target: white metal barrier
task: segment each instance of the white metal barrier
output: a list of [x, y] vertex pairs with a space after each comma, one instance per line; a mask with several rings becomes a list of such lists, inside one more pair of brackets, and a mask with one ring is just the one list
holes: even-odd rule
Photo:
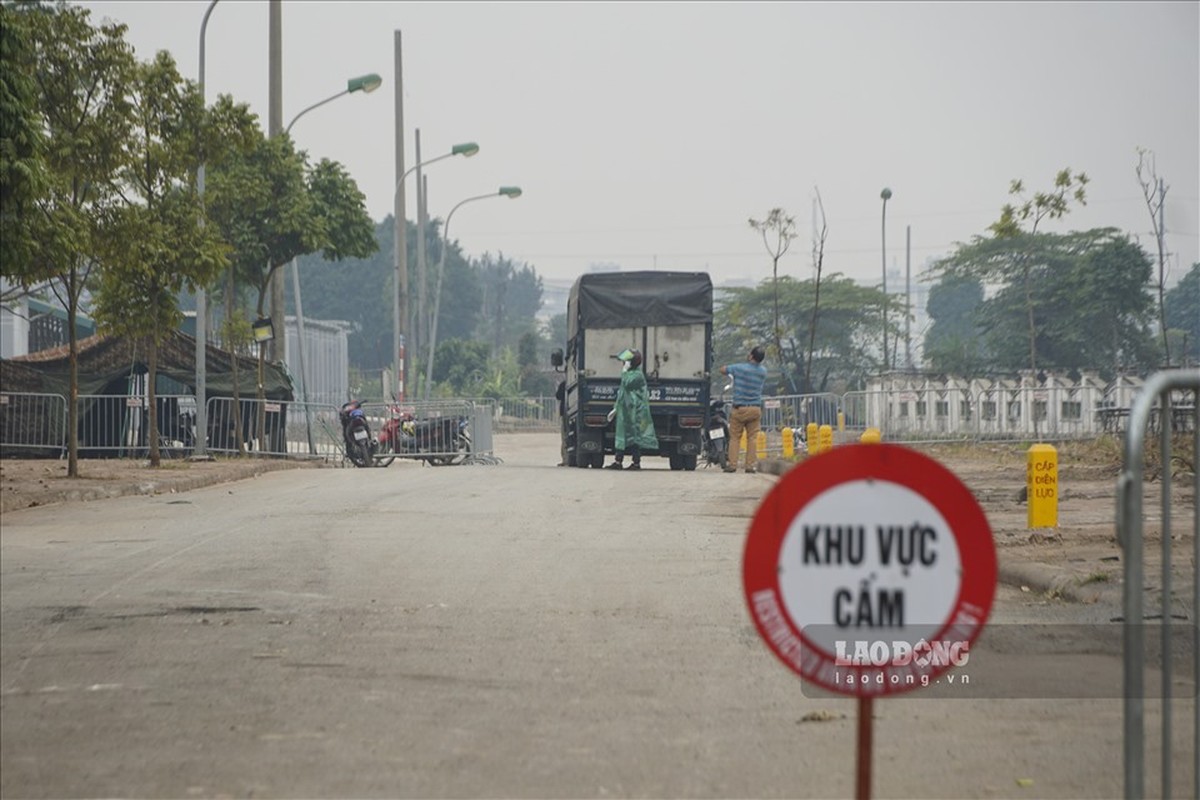
[[[1118, 537], [1124, 551], [1123, 609], [1124, 613], [1124, 773], [1126, 798], [1143, 798], [1145, 790], [1145, 713], [1144, 656], [1145, 652], [1144, 609], [1146, 587], [1144, 583], [1145, 562], [1142, 503], [1146, 435], [1156, 408], [1159, 416], [1159, 455], [1163, 466], [1161, 477], [1161, 573], [1158, 584], [1161, 595], [1161, 748], [1162, 758], [1160, 784], [1152, 794], [1157, 797], [1172, 797], [1173, 767], [1172, 751], [1174, 630], [1180, 626], [1172, 622], [1174, 601], [1172, 563], [1175, 540], [1172, 524], [1172, 434], [1178, 430], [1174, 408], [1182, 405], [1191, 415], [1193, 500], [1191, 602], [1189, 626], [1193, 675], [1192, 752], [1190, 766], [1192, 773], [1191, 797], [1200, 797], [1200, 707], [1194, 690], [1200, 686], [1200, 557], [1200, 470], [1194, 460], [1200, 453], [1200, 370], [1176, 370], [1157, 373], [1148, 380], [1131, 407], [1122, 472], [1118, 481]], [[1181, 531], [1178, 540], [1187, 539]]]
[[61, 456], [66, 451], [67, 411], [67, 399], [60, 395], [35, 393], [5, 392], [0, 394], [0, 442], [5, 456], [57, 454]]

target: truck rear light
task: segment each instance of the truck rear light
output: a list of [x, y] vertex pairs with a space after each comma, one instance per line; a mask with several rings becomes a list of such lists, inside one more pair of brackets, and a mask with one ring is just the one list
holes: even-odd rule
[[607, 416], [602, 414], [600, 415], [584, 415], [584, 425], [592, 427], [606, 427], [608, 423]]
[[679, 416], [679, 423], [681, 428], [698, 428], [702, 426], [703, 422], [703, 417], [697, 416]]

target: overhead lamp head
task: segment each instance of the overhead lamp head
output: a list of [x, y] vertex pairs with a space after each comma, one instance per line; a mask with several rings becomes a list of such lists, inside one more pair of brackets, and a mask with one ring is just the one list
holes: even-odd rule
[[882, 199], [886, 201], [892, 197], [892, 191], [886, 187], [882, 190], [880, 195]]
[[503, 186], [499, 188], [498, 194], [506, 196], [514, 199], [522, 195], [522, 188], [515, 186]]
[[382, 78], [377, 74], [372, 73], [350, 79], [347, 84], [347, 91], [352, 93], [358, 91], [369, 93], [380, 87], [382, 83]]
[[473, 142], [469, 142], [465, 143], [459, 144], [453, 146], [451, 152], [452, 155], [462, 155], [465, 157], [469, 157], [474, 155], [479, 152], [479, 145]]
[[258, 318], [252, 325], [252, 329], [254, 341], [260, 344], [274, 340], [273, 324], [271, 318]]

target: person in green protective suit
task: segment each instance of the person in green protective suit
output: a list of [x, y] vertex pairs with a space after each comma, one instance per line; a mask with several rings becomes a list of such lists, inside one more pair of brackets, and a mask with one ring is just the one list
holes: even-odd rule
[[610, 420], [615, 419], [615, 461], [606, 468], [619, 470], [623, 468], [624, 455], [627, 451], [633, 459], [629, 469], [640, 470], [641, 451], [657, 449], [658, 443], [650, 410], [646, 379], [641, 367], [643, 359], [639, 350], [627, 349], [615, 357], [625, 362], [614, 408], [609, 415]]

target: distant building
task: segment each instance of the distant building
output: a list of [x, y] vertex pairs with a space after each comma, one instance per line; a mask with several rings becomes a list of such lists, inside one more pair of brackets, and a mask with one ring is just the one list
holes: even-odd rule
[[[0, 307], [0, 358], [12, 358], [51, 349], [69, 343], [68, 318], [67, 312], [57, 304], [31, 296], [26, 295]], [[76, 314], [77, 339], [81, 340], [96, 333], [96, 323], [85, 314]]]

